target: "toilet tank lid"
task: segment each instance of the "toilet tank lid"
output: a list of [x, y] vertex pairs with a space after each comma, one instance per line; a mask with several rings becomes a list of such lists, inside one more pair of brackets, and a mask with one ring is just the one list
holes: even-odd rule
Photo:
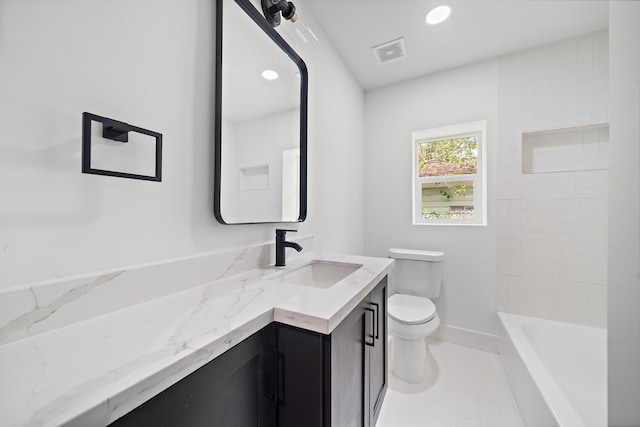
[[418, 250], [412, 249], [391, 248], [388, 252], [388, 257], [396, 259], [406, 259], [422, 261], [439, 262], [443, 261], [444, 257], [444, 253], [439, 251]]

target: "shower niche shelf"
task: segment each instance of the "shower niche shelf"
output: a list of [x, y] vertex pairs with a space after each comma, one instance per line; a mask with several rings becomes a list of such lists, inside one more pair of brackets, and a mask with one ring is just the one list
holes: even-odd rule
[[606, 170], [609, 166], [609, 123], [567, 128], [522, 133], [522, 174], [529, 174], [599, 170]]
[[269, 190], [269, 164], [264, 165], [246, 167], [242, 167], [238, 168], [239, 174], [239, 190], [242, 191]]

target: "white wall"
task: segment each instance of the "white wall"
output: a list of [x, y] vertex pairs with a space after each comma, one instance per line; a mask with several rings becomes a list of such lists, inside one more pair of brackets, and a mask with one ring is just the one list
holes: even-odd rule
[[[609, 137], [607, 129], [583, 128], [579, 131], [529, 134], [533, 131], [544, 131], [608, 123], [608, 31], [604, 30], [506, 56], [500, 59], [500, 77], [497, 191], [497, 310], [601, 327], [606, 327], [607, 263], [607, 206], [609, 181], [608, 160]], [[531, 151], [531, 143], [539, 145]]]
[[364, 234], [363, 211], [364, 195], [364, 93], [346, 66], [338, 57], [334, 50], [327, 47], [329, 42], [305, 5], [311, 0], [297, 0], [295, 4], [301, 22], [311, 27], [321, 42], [313, 46], [296, 45], [309, 69], [310, 88], [309, 93], [309, 157], [312, 161], [309, 166], [309, 217], [299, 228], [305, 235], [308, 228], [314, 230], [314, 245], [320, 251], [336, 251], [342, 253], [363, 254]]
[[[442, 294], [436, 304], [441, 321], [446, 325], [494, 334], [496, 330], [495, 297], [495, 237], [496, 233], [495, 214], [495, 185], [497, 122], [497, 59], [443, 72], [365, 93], [365, 254], [375, 256], [386, 256], [389, 247], [441, 250], [446, 253]], [[438, 126], [487, 119], [488, 185], [488, 226], [452, 226], [412, 225], [411, 132]]]
[[609, 235], [608, 356], [609, 426], [640, 426], [640, 200], [640, 26], [640, 2], [612, 1], [610, 5], [610, 112], [611, 134], [610, 168]]
[[[0, 286], [4, 287], [40, 280], [272, 240], [275, 225], [223, 226], [213, 218], [213, 102], [214, 2], [209, 0], [117, 0], [108, 2], [93, 0], [27, 1], [3, 0], [0, 6]], [[299, 226], [300, 234], [315, 234], [319, 249], [357, 253], [362, 252], [362, 150], [363, 92], [319, 31], [321, 43], [299, 52], [308, 65], [310, 78], [309, 109], [309, 220]], [[157, 183], [81, 174], [80, 155], [81, 112], [87, 111], [164, 133], [163, 183]], [[305, 17], [303, 3], [299, 4], [300, 16]]]

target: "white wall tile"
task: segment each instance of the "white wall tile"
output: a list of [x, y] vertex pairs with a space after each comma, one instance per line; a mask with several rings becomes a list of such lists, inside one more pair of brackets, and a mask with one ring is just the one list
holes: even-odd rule
[[602, 109], [603, 104], [606, 104], [608, 93], [608, 80], [602, 81], [602, 79], [586, 79], [582, 81], [578, 80], [576, 88], [576, 113], [584, 112], [597, 111]]
[[574, 298], [573, 322], [601, 328], [606, 328], [607, 324], [606, 319], [607, 291], [607, 286], [576, 282], [573, 285], [573, 300]]
[[589, 304], [591, 289], [591, 285], [580, 283], [574, 283], [572, 287], [572, 299], [573, 305], [571, 317], [573, 322], [588, 325], [590, 320]]
[[607, 242], [608, 236], [608, 204], [606, 198], [593, 198], [591, 199], [577, 199], [577, 214], [575, 218], [576, 235], [576, 239], [580, 241], [588, 240], [598, 242]]
[[554, 117], [561, 116], [563, 111], [562, 86], [563, 80], [561, 75], [555, 75], [538, 81], [536, 95], [536, 105], [535, 112], [536, 118], [547, 117]]
[[534, 186], [531, 188], [532, 192], [531, 194], [528, 194], [526, 198], [541, 199], [547, 199], [547, 192], [546, 176], [542, 174], [533, 174], [531, 180]]
[[547, 186], [546, 191], [548, 198], [558, 198], [562, 199], [573, 198], [575, 195], [575, 172], [564, 172], [562, 173], [557, 173], [547, 174], [546, 179], [546, 184]]
[[592, 111], [588, 113], [588, 120], [584, 122], [577, 121], [576, 125], [580, 126], [585, 125], [596, 123], [609, 123], [609, 114], [606, 103], [605, 105], [601, 105], [602, 109]]
[[[506, 83], [510, 85], [511, 88], [514, 83], [518, 83], [522, 81], [523, 66], [524, 56], [524, 52], [517, 52], [509, 55], [510, 63], [510, 70], [509, 79]], [[519, 95], [521, 92], [512, 92], [513, 95]], [[502, 80], [500, 83], [502, 84]]]
[[[537, 179], [538, 174], [523, 174], [520, 181], [521, 183], [521, 199], [530, 199], [534, 197], [535, 191], [535, 187]], [[500, 177], [497, 178], [500, 179]]]
[[[505, 68], [500, 76], [499, 158], [503, 164], [499, 164], [497, 177], [499, 199], [497, 221], [499, 230], [498, 241], [496, 306], [510, 312], [598, 326], [603, 326], [605, 317], [607, 258], [608, 138], [608, 129], [583, 129], [569, 134], [564, 141], [550, 141], [540, 149], [530, 149], [522, 146], [522, 132], [534, 132], [608, 123], [608, 32], [604, 30], [509, 56], [503, 62]], [[519, 169], [509, 163], [517, 158], [522, 160]], [[514, 188], [517, 182], [519, 191]]]
[[507, 201], [507, 217], [505, 222], [500, 224], [506, 224], [507, 232], [508, 237], [520, 237], [521, 231], [521, 203], [519, 199], [516, 199]]
[[530, 50], [524, 53], [522, 65], [522, 77], [523, 81], [529, 80], [529, 81], [565, 73], [575, 72], [577, 60], [577, 50], [578, 42], [574, 39], [542, 47], [538, 49]]
[[496, 245], [496, 270], [497, 274], [518, 275], [520, 270], [520, 240], [512, 238], [498, 238]]
[[498, 173], [496, 185], [497, 199], [516, 199], [520, 197], [522, 173], [521, 172], [521, 163], [519, 159], [516, 161], [506, 162], [497, 164], [500, 171]]
[[523, 279], [519, 276], [508, 276], [507, 285], [507, 302], [508, 312], [513, 313], [521, 313], [520, 298], [521, 280]]
[[496, 202], [496, 221], [498, 225], [496, 232], [498, 239], [508, 237], [508, 228], [506, 225], [508, 217], [508, 200], [504, 200], [498, 199]]
[[580, 282], [604, 285], [607, 283], [607, 259], [608, 249], [606, 240], [600, 241], [584, 238], [577, 241], [575, 262], [573, 266], [574, 270], [574, 279]]
[[497, 235], [498, 239], [505, 238], [516, 238], [520, 236], [520, 222], [521, 218], [520, 211], [520, 200], [516, 199], [508, 199], [506, 200], [497, 200], [496, 207], [497, 215], [496, 213], [498, 226], [497, 229]]
[[609, 187], [609, 174], [608, 170], [600, 170], [596, 171], [584, 171], [576, 172], [575, 183], [576, 186], [575, 191], [575, 196], [578, 198], [601, 198], [604, 203], [606, 203]]
[[577, 88], [576, 79], [576, 73], [572, 73], [568, 74], [564, 74], [562, 77], [562, 117], [571, 117], [572, 121], [575, 116], [576, 110], [576, 92]]
[[579, 70], [576, 74], [576, 81], [578, 84], [583, 83], [587, 83], [598, 89], [608, 89], [608, 79], [609, 77], [608, 68], [606, 64], [602, 65], [599, 65], [596, 67], [588, 69], [583, 69]]
[[575, 227], [573, 219], [575, 215], [576, 203], [574, 199], [559, 199], [539, 198], [537, 199], [523, 199], [521, 207], [521, 235], [524, 237], [538, 237], [551, 239], [555, 239], [559, 236], [569, 237], [573, 234]]
[[524, 280], [520, 292], [520, 308], [522, 314], [563, 321], [570, 321], [573, 307], [572, 294], [572, 285], [566, 281], [544, 278], [539, 279], [533, 278]]
[[[507, 157], [502, 159], [505, 161], [510, 162], [516, 162], [520, 163], [522, 156], [522, 138], [523, 128], [522, 123], [518, 122], [512, 122], [508, 128], [508, 137], [509, 139], [506, 145], [506, 149], [506, 153]], [[502, 152], [505, 147], [500, 147]]]
[[563, 115], [542, 117], [533, 117], [525, 120], [524, 125], [525, 130], [530, 132], [553, 129], [559, 129], [568, 128], [576, 126], [576, 114]]
[[520, 285], [521, 275], [513, 275], [497, 274], [496, 301], [496, 310], [506, 312], [516, 312], [513, 310], [518, 310], [519, 304], [519, 300]]
[[578, 53], [577, 60], [577, 70], [590, 70], [593, 66], [593, 42], [594, 34], [589, 34], [582, 37], [578, 40], [577, 53]]
[[508, 312], [508, 284], [509, 276], [501, 274], [497, 274], [496, 279], [496, 311], [503, 312]]
[[607, 310], [608, 292], [607, 286], [601, 286], [593, 285], [590, 287], [589, 304], [589, 312], [588, 323], [589, 325], [603, 328], [607, 328]]
[[601, 67], [609, 69], [609, 35], [608, 30], [603, 30], [593, 34], [593, 64], [594, 68]]

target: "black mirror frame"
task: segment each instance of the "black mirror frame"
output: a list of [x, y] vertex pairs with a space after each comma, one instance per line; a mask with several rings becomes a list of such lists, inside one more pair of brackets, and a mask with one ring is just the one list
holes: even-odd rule
[[214, 213], [216, 218], [220, 223], [233, 225], [238, 224], [250, 224], [296, 222], [303, 222], [307, 215], [307, 114], [308, 74], [306, 64], [251, 3], [250, 0], [233, 0], [257, 24], [276, 45], [282, 49], [297, 66], [300, 72], [300, 148], [300, 192], [299, 197], [300, 209], [298, 221], [261, 221], [241, 223], [228, 223], [223, 219], [220, 208], [221, 196], [221, 187], [222, 141], [221, 137], [222, 113], [222, 66], [223, 0], [218, 0], [216, 8], [216, 47], [215, 70], [216, 79], [215, 92], [215, 160], [214, 205]]

